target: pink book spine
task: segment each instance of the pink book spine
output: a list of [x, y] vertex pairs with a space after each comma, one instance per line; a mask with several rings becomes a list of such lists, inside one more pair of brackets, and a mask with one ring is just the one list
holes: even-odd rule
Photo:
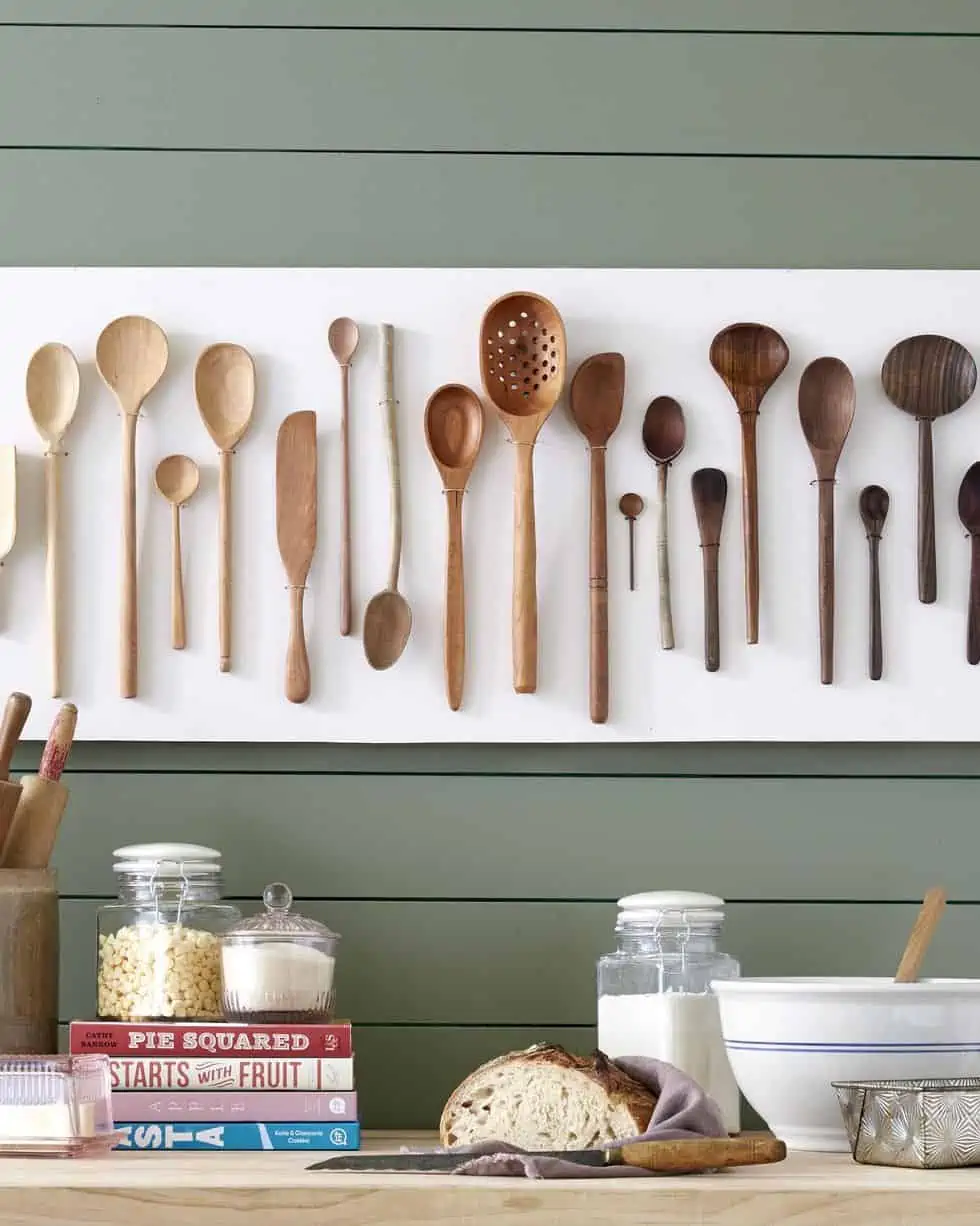
[[223, 1056], [227, 1058], [261, 1056], [270, 1057], [343, 1058], [352, 1056], [351, 1024], [347, 1022], [318, 1025], [295, 1025], [215, 1023], [136, 1023], [72, 1021], [69, 1032], [71, 1054], [99, 1053], [134, 1056]]
[[168, 1123], [249, 1122], [283, 1122], [298, 1123], [316, 1121], [353, 1122], [357, 1120], [356, 1093], [253, 1092], [249, 1093], [221, 1092], [182, 1092], [170, 1094], [137, 1091], [112, 1094], [113, 1118], [122, 1123], [164, 1122]]

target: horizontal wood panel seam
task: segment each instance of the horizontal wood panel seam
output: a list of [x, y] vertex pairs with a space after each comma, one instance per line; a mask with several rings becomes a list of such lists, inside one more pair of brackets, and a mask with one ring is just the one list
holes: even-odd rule
[[303, 158], [333, 155], [369, 158], [394, 156], [407, 158], [426, 157], [538, 160], [546, 159], [563, 160], [590, 159], [640, 161], [678, 160], [687, 161], [837, 162], [927, 163], [980, 163], [980, 155], [898, 154], [824, 152], [734, 152], [722, 149], [692, 152], [681, 149], [673, 150], [641, 151], [598, 149], [552, 150], [524, 150], [453, 147], [403, 148], [395, 146], [374, 148], [325, 146], [297, 148], [285, 148], [271, 145], [249, 146], [98, 144], [34, 144], [0, 143], [0, 151], [123, 154], [139, 153], [233, 155], [271, 155]]
[[968, 39], [980, 37], [980, 30], [858, 30], [817, 28], [792, 30], [759, 27], [745, 28], [658, 26], [619, 26], [615, 28], [578, 25], [573, 27], [500, 25], [454, 25], [311, 23], [271, 23], [245, 25], [230, 23], [153, 22], [33, 21], [0, 19], [0, 28], [59, 29], [230, 31], [238, 32], [315, 31], [434, 33], [540, 33], [552, 35], [617, 37], [638, 34], [669, 34], [706, 37], [717, 36], [774, 36], [788, 38], [847, 38], [880, 39], [901, 38]]
[[[593, 770], [587, 772], [565, 771], [532, 771], [480, 770], [444, 771], [428, 770], [407, 772], [403, 769], [375, 770], [256, 769], [210, 768], [135, 768], [104, 766], [65, 771], [66, 782], [70, 775], [128, 775], [159, 778], [200, 776], [287, 777], [307, 778], [368, 777], [407, 775], [414, 779], [432, 778], [501, 779], [566, 779], [679, 780], [695, 782], [701, 780], [775, 781], [788, 779], [822, 781], [920, 780], [925, 782], [970, 781], [977, 779], [975, 774], [869, 772], [814, 774], [807, 772], [714, 772], [682, 773], [663, 771], [648, 772], [639, 771], [609, 772]], [[19, 773], [23, 768], [15, 765], [13, 774]]]

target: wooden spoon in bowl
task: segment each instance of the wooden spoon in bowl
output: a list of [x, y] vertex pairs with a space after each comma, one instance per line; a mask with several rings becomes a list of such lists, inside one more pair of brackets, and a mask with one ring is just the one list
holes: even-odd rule
[[972, 665], [980, 664], [980, 461], [971, 465], [963, 477], [958, 493], [958, 513], [964, 527], [971, 536], [971, 565], [968, 612], [967, 653], [968, 662]]
[[679, 456], [685, 444], [686, 430], [683, 410], [676, 400], [668, 396], [660, 396], [651, 402], [645, 413], [642, 429], [642, 436], [645, 452], [656, 462], [658, 479], [658, 509], [657, 546], [661, 647], [670, 651], [675, 646], [671, 602], [668, 545], [667, 479], [670, 464]]
[[818, 530], [819, 550], [819, 618], [821, 683], [832, 684], [834, 667], [835, 558], [834, 497], [837, 464], [853, 420], [855, 408], [854, 379], [845, 363], [834, 357], [821, 357], [810, 363], [803, 372], [799, 388], [799, 416], [802, 429], [814, 460], [819, 494]]
[[39, 348], [30, 359], [26, 377], [26, 396], [31, 416], [45, 446], [46, 554], [46, 590], [49, 625], [49, 641], [52, 697], [59, 697], [62, 693], [61, 660], [61, 617], [63, 605], [60, 581], [60, 469], [62, 440], [76, 412], [79, 397], [80, 383], [78, 364], [72, 351], [61, 343], [48, 343]]
[[537, 436], [561, 395], [566, 365], [565, 327], [555, 305], [537, 294], [519, 292], [503, 296], [490, 304], [482, 320], [480, 338], [480, 365], [484, 389], [515, 444], [516, 464], [514, 519], [514, 562], [512, 627], [514, 691], [533, 694], [537, 687], [537, 653], [538, 649], [535, 522], [533, 476], [533, 449]]
[[476, 394], [462, 384], [446, 384], [437, 389], [428, 400], [425, 411], [425, 436], [430, 453], [442, 479], [448, 515], [444, 641], [444, 661], [447, 696], [450, 708], [458, 711], [462, 701], [465, 660], [465, 624], [464, 559], [462, 525], [462, 502], [467, 483], [481, 446], [484, 426], [483, 406]]
[[200, 476], [198, 465], [187, 455], [174, 454], [166, 457], [158, 463], [155, 474], [155, 482], [158, 490], [172, 507], [172, 577], [171, 592], [172, 648], [181, 651], [186, 645], [186, 626], [180, 528], [180, 509], [198, 489]]
[[926, 892], [923, 902], [908, 939], [897, 969], [894, 982], [899, 983], [913, 983], [918, 981], [922, 963], [942, 916], [946, 901], [945, 891], [940, 887], [933, 887]]
[[122, 697], [135, 697], [138, 689], [138, 607], [136, 541], [136, 428], [142, 404], [163, 376], [168, 362], [168, 344], [166, 334], [156, 323], [144, 317], [127, 315], [112, 322], [100, 333], [96, 348], [96, 363], [102, 379], [115, 395], [122, 413], [123, 435], [122, 467], [123, 475], [123, 523], [120, 637], [120, 692]]
[[747, 643], [758, 643], [759, 581], [758, 477], [757, 472], [756, 423], [761, 403], [766, 393], [786, 367], [789, 359], [789, 349], [781, 335], [769, 326], [754, 323], [738, 323], [719, 332], [711, 343], [710, 362], [730, 391], [738, 408], [742, 437], [742, 516], [744, 551]]

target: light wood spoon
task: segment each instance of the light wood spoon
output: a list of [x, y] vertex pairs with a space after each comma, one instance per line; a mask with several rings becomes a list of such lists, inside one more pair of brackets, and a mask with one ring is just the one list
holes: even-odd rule
[[168, 339], [159, 325], [144, 317], [128, 316], [114, 320], [99, 335], [96, 350], [96, 363], [102, 379], [114, 394], [121, 408], [123, 429], [122, 469], [123, 481], [122, 518], [123, 522], [120, 636], [120, 692], [122, 697], [136, 697], [138, 687], [138, 606], [136, 540], [136, 428], [142, 404], [164, 375], [168, 359]]
[[328, 330], [328, 344], [341, 370], [341, 424], [340, 435], [342, 462], [341, 473], [341, 590], [340, 633], [345, 636], [351, 633], [352, 605], [350, 503], [349, 418], [350, 366], [360, 338], [356, 321], [347, 317], [339, 317], [331, 323]]
[[448, 703], [452, 710], [459, 710], [462, 700], [465, 662], [465, 637], [464, 559], [462, 527], [462, 502], [467, 483], [481, 446], [484, 426], [483, 406], [476, 394], [461, 384], [448, 384], [438, 388], [428, 400], [425, 412], [425, 436], [430, 453], [441, 476], [447, 504], [448, 522], [444, 643], [445, 674]]
[[560, 397], [566, 369], [566, 345], [563, 321], [554, 305], [539, 295], [519, 291], [494, 300], [484, 314], [480, 335], [480, 369], [485, 392], [509, 433], [516, 452], [514, 523], [514, 562], [512, 626], [514, 690], [519, 693], [534, 693], [537, 687], [538, 628], [537, 619], [536, 548], [533, 471], [533, 447], [541, 429]]
[[671, 603], [668, 541], [667, 481], [669, 466], [680, 454], [684, 447], [686, 431], [683, 409], [673, 397], [661, 396], [653, 400], [647, 408], [642, 427], [642, 438], [646, 454], [656, 462], [658, 481], [658, 511], [657, 548], [661, 647], [665, 650], [673, 649], [675, 645]]
[[160, 461], [156, 468], [155, 479], [158, 491], [171, 504], [172, 516], [172, 580], [171, 595], [172, 647], [178, 651], [186, 647], [186, 625], [181, 548], [180, 509], [196, 491], [199, 485], [200, 475], [198, 465], [187, 455], [175, 454], [166, 457]]
[[80, 383], [78, 364], [72, 351], [63, 344], [49, 343], [39, 348], [30, 359], [26, 377], [26, 398], [33, 421], [45, 447], [46, 555], [46, 588], [49, 629], [49, 642], [52, 697], [59, 697], [62, 693], [61, 640], [61, 619], [63, 604], [60, 580], [60, 473], [62, 440], [76, 412], [79, 397]]
[[895, 983], [912, 983], [917, 982], [922, 963], [940, 920], [946, 903], [945, 891], [939, 887], [933, 887], [927, 891], [902, 955], [895, 977]]
[[255, 394], [255, 373], [253, 359], [247, 350], [237, 344], [220, 343], [209, 346], [201, 353], [195, 368], [195, 389], [199, 410], [206, 429], [219, 450], [219, 671], [230, 672], [232, 649], [232, 506], [231, 463], [232, 453], [246, 432], [252, 420]]

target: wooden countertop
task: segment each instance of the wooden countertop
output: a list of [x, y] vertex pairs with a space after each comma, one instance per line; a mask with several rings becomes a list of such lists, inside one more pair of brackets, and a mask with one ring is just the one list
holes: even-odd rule
[[[74, 1161], [0, 1159], [0, 1226], [66, 1226], [80, 1222], [107, 1226], [299, 1226], [461, 1226], [555, 1226], [688, 1226], [898, 1226], [975, 1226], [980, 1210], [980, 1170], [925, 1172], [860, 1166], [839, 1155], [793, 1154], [782, 1164], [694, 1177], [557, 1181], [410, 1175], [310, 1173], [304, 1169], [317, 1155], [277, 1153], [175, 1154], [143, 1152]], [[428, 1144], [430, 1137], [374, 1133], [366, 1139], [365, 1149], [397, 1149], [400, 1144]]]

